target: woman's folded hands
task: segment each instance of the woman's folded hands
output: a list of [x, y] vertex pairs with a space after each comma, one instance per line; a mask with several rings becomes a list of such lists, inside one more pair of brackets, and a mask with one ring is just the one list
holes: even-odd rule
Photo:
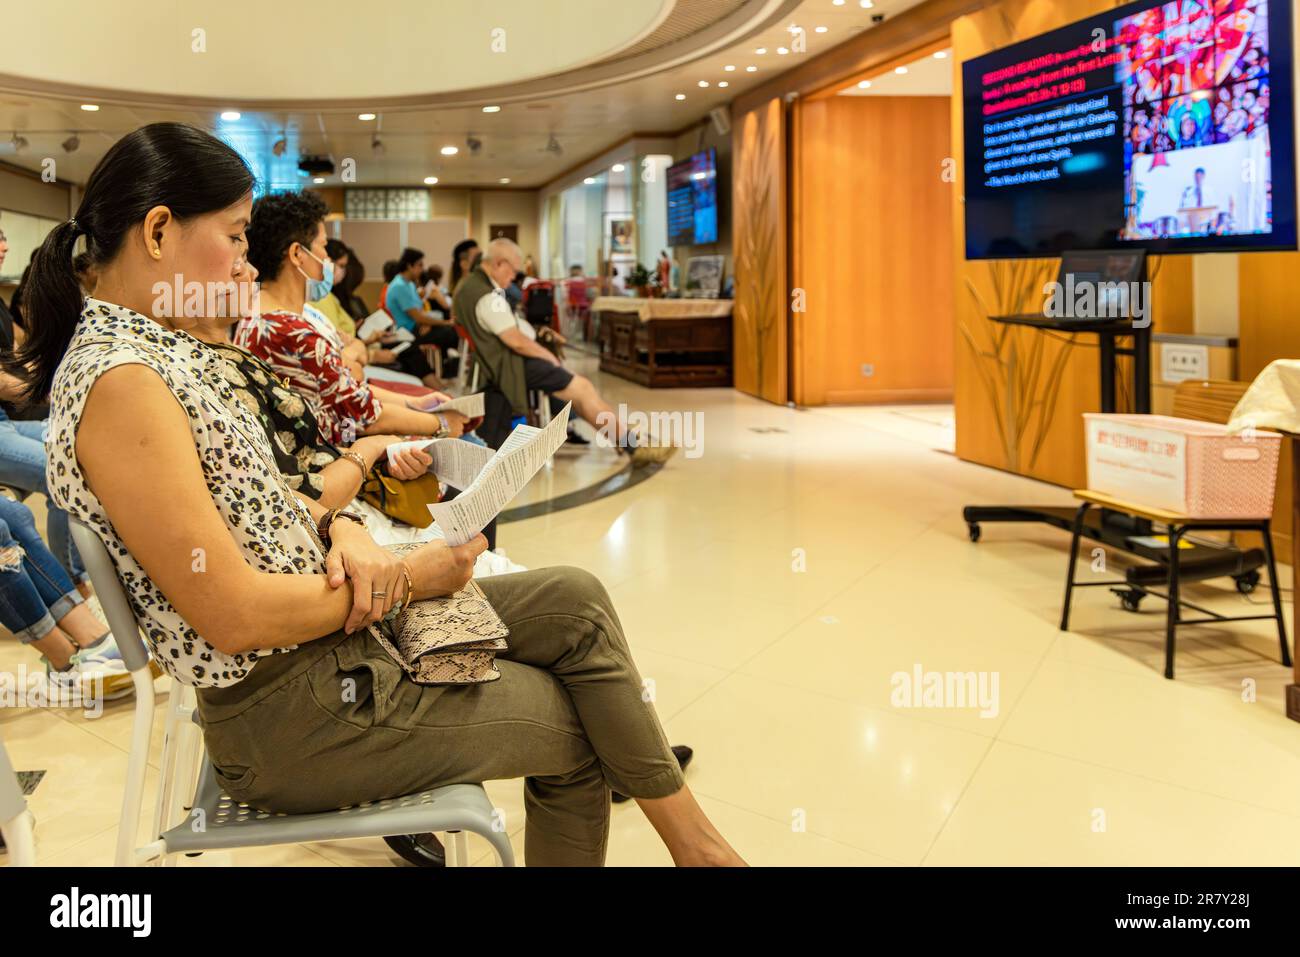
[[441, 541], [435, 541], [400, 556], [377, 545], [363, 526], [353, 522], [336, 520], [330, 528], [331, 546], [326, 562], [326, 573], [331, 587], [338, 588], [350, 583], [353, 590], [353, 603], [343, 629], [349, 634], [381, 620], [398, 603], [408, 600], [406, 571], [410, 575], [411, 601], [444, 596], [463, 589], [472, 576], [476, 559], [487, 547], [486, 539], [480, 534], [464, 545], [452, 547]]

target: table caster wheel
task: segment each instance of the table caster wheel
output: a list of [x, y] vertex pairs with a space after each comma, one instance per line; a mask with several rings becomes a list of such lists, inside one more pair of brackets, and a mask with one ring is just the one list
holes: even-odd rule
[[1143, 592], [1135, 589], [1126, 589], [1116, 588], [1111, 590], [1120, 600], [1122, 608], [1127, 611], [1133, 613], [1139, 612], [1141, 603], [1145, 596]]
[[1261, 573], [1257, 570], [1253, 570], [1244, 574], [1235, 577], [1236, 588], [1242, 595], [1248, 595], [1255, 591], [1261, 580]]

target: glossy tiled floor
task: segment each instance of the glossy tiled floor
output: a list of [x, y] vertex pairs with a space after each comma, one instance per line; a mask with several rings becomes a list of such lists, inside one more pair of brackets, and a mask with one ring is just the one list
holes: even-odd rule
[[[1069, 635], [1057, 630], [1067, 540], [1062, 532], [1023, 526], [988, 527], [980, 545], [969, 544], [959, 510], [968, 502], [1069, 503], [1065, 491], [960, 462], [951, 456], [952, 410], [941, 407], [793, 410], [767, 405], [727, 390], [646, 391], [618, 380], [601, 379], [609, 396], [637, 408], [699, 412], [704, 430], [698, 457], [677, 456], [659, 475], [629, 491], [582, 507], [503, 526], [499, 543], [519, 563], [581, 565], [602, 575], [616, 602], [670, 738], [697, 749], [687, 780], [718, 827], [747, 859], [759, 865], [1300, 863], [1300, 727], [1283, 716], [1284, 670], [1266, 623], [1188, 630], [1180, 642], [1177, 681], [1162, 679], [1162, 612], [1152, 601], [1139, 617], [1122, 612], [1104, 588], [1083, 591]], [[118, 703], [96, 722], [72, 712], [0, 713], [0, 731], [18, 767], [50, 770], [33, 799], [41, 862], [103, 864], [111, 859], [131, 705]], [[205, 863], [390, 866], [393, 858], [378, 840], [238, 852]], [[988, 682], [984, 709], [952, 698], [913, 708], [894, 702], [895, 675], [928, 672], [974, 672]], [[609, 860], [616, 865], [668, 864], [666, 853], [634, 803], [614, 807]], [[604, 478], [616, 465], [608, 451], [566, 452], [529, 496], [559, 494]], [[522, 856], [522, 783], [488, 783]], [[1238, 613], [1247, 600], [1221, 582], [1195, 588], [1198, 599]], [[4, 642], [0, 668], [31, 658]], [[474, 843], [475, 857], [486, 863], [486, 844]]]

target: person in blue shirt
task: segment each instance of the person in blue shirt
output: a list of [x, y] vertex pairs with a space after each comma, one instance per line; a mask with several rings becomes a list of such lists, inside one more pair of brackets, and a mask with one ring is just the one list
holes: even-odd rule
[[425, 358], [421, 345], [435, 345], [443, 354], [443, 375], [448, 376], [455, 374], [445, 353], [457, 344], [458, 336], [450, 320], [442, 315], [426, 311], [416, 282], [425, 270], [423, 251], [407, 247], [398, 259], [398, 272], [388, 284], [384, 307], [394, 319], [398, 329], [404, 329], [415, 337], [414, 342], [398, 355], [398, 363], [404, 371], [421, 379], [430, 388], [439, 388], [442, 384]]

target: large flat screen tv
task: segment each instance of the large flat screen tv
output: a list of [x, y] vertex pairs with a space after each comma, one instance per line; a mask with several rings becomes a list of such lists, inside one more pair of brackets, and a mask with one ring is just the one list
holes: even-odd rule
[[1142, 0], [963, 63], [966, 249], [968, 259], [1052, 256], [1067, 250], [1143, 248], [1159, 253], [1294, 249], [1296, 244], [1291, 0]]
[[718, 203], [716, 150], [711, 147], [669, 167], [667, 173], [668, 241], [671, 246], [703, 245], [718, 242]]

